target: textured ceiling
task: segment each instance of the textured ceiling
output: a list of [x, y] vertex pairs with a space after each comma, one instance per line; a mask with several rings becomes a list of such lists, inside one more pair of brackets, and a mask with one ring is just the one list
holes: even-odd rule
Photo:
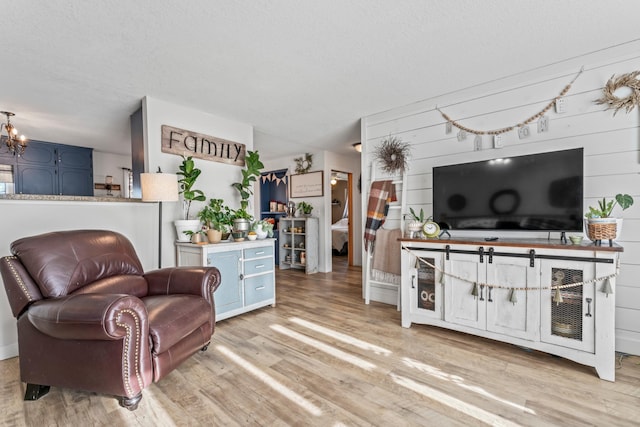
[[303, 152], [307, 147], [346, 152], [360, 137], [359, 118], [464, 87], [638, 38], [639, 0], [543, 0], [529, 1], [497, 0], [319, 0], [218, 0], [54, 1], [24, 0], [3, 3], [0, 110], [15, 111], [14, 124], [30, 138], [93, 147], [101, 151], [129, 154], [129, 117], [145, 95], [254, 125], [256, 147], [265, 158]]

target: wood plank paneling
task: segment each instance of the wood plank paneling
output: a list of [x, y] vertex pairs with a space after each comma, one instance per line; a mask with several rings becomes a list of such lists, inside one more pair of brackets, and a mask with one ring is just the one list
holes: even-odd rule
[[[640, 115], [637, 108], [627, 115], [623, 110], [615, 114], [593, 101], [601, 97], [603, 87], [612, 74], [620, 75], [640, 68], [639, 41], [633, 41], [500, 78], [470, 87], [462, 87], [456, 91], [363, 118], [363, 164], [370, 164], [372, 149], [389, 135], [397, 136], [411, 145], [412, 152], [408, 180], [407, 206], [416, 209], [423, 208], [428, 215], [432, 215], [431, 172], [433, 167], [461, 163], [580, 147], [584, 147], [584, 210], [604, 196], [611, 197], [620, 192], [629, 193], [636, 199], [636, 205], [624, 212], [625, 228], [617, 242], [626, 247], [622, 259], [620, 284], [629, 284], [636, 279], [629, 273], [640, 269], [640, 126]], [[445, 121], [436, 108], [440, 108], [453, 119], [470, 128], [481, 130], [489, 130], [514, 125], [538, 112], [565, 87], [583, 65], [585, 70], [577, 79], [565, 97], [566, 113], [556, 114], [553, 109], [546, 114], [549, 119], [549, 132], [537, 133], [536, 122], [530, 124], [531, 136], [520, 140], [515, 130], [503, 135], [505, 146], [500, 149], [493, 149], [491, 136], [483, 135], [482, 150], [474, 151], [474, 135], [468, 135], [465, 141], [457, 141], [457, 128], [450, 134], [445, 134]], [[640, 318], [640, 303], [625, 306], [624, 320], [630, 315]], [[640, 346], [637, 340], [632, 340], [623, 346], [635, 354], [640, 354]], [[629, 331], [640, 334], [640, 323], [636, 321]], [[623, 344], [626, 334], [616, 342]]]

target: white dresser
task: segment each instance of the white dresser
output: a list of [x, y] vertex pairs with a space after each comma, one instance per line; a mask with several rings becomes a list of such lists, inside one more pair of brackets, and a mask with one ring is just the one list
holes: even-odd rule
[[221, 320], [269, 305], [275, 306], [274, 238], [254, 241], [232, 242], [200, 245], [189, 243], [176, 242], [177, 266], [210, 266], [217, 267], [221, 274], [221, 283], [214, 295], [216, 314], [216, 321]]
[[422, 240], [404, 239], [402, 243], [402, 274], [401, 291], [402, 327], [409, 327], [413, 323], [434, 325], [538, 350], [557, 355], [595, 368], [600, 378], [613, 381], [615, 377], [615, 282], [621, 246], [596, 246], [588, 243], [576, 246], [540, 240], [521, 240], [490, 242], [467, 240]]

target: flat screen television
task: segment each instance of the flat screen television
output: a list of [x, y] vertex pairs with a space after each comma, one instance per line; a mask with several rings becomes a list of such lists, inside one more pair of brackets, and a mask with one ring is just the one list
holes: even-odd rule
[[583, 224], [583, 148], [501, 158], [484, 161], [444, 166], [433, 168], [433, 208], [435, 220], [450, 229], [459, 230], [519, 230], [542, 231], [582, 231]]

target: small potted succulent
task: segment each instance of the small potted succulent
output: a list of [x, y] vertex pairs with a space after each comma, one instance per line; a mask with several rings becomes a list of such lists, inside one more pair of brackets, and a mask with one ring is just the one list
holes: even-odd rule
[[311, 216], [311, 213], [313, 209], [313, 206], [305, 201], [300, 201], [297, 206], [304, 216], [308, 217]]
[[407, 222], [406, 227], [407, 225], [407, 231], [410, 233], [409, 238], [419, 237], [423, 236], [422, 235], [422, 229], [425, 222], [425, 215], [422, 207], [419, 214], [416, 213], [413, 208], [409, 208], [411, 220]]

